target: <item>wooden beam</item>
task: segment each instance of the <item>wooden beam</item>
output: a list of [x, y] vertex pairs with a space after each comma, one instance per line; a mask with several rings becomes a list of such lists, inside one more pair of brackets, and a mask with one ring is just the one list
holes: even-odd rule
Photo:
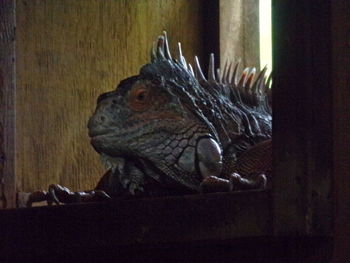
[[15, 134], [15, 86], [16, 88], [15, 79], [15, 1], [11, 0], [4, 0], [0, 2], [0, 126], [2, 127], [0, 157], [0, 208], [8, 208], [15, 207], [16, 202], [15, 185]]
[[244, 191], [246, 192], [203, 194], [156, 198], [138, 198], [127, 200], [115, 200], [110, 202], [79, 205], [72, 205], [48, 207], [41, 207], [3, 210], [0, 214], [0, 223], [6, 227], [0, 228], [0, 260], [2, 255], [15, 255], [29, 252], [34, 255], [40, 251], [55, 251], [58, 247], [68, 252], [69, 248], [75, 247], [79, 249], [90, 247], [116, 248], [122, 246], [136, 246], [172, 243], [205, 242], [217, 242], [240, 238], [264, 237], [271, 233], [271, 224], [270, 193], [266, 191]]

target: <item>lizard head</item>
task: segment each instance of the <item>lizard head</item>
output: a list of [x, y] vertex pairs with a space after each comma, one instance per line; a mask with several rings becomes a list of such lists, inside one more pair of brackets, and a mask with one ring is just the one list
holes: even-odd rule
[[134, 161], [139, 163], [142, 170], [150, 168], [157, 174], [191, 190], [197, 190], [202, 179], [209, 176], [220, 176], [222, 171], [222, 152], [227, 150], [235, 142], [232, 155], [243, 151], [256, 141], [271, 137], [271, 108], [269, 102], [270, 93], [268, 88], [271, 77], [265, 78], [266, 67], [260, 72], [254, 82], [255, 68], [246, 68], [238, 81], [237, 76], [238, 62], [234, 68], [231, 64], [224, 68], [222, 74], [218, 74], [219, 70], [214, 69], [214, 55], [210, 56], [207, 79], [203, 73], [196, 56], [193, 70], [191, 65], [186, 63], [179, 44], [178, 59], [173, 59], [170, 54], [165, 32], [154, 44], [151, 54], [151, 62], [142, 67], [139, 74], [121, 81], [116, 90], [100, 95], [97, 101], [97, 106], [95, 112], [89, 121], [88, 126], [92, 145], [103, 157], [120, 158]]
[[154, 147], [166, 140], [170, 135], [178, 132], [182, 132], [185, 127], [194, 123], [176, 95], [171, 93], [171, 89], [160, 79], [151, 79], [141, 75], [124, 79], [119, 85], [116, 90], [100, 95], [97, 101], [97, 106], [95, 112], [89, 121], [88, 126], [92, 144], [97, 151], [112, 156], [143, 156], [144, 151]]
[[181, 60], [183, 60], [180, 49], [180, 58], [176, 61], [171, 58], [167, 43], [166, 34], [158, 38], [152, 53], [152, 62], [142, 67], [139, 74], [121, 81], [115, 90], [99, 95], [95, 112], [90, 119], [88, 125], [92, 146], [101, 154], [111, 157], [118, 157], [141, 160], [160, 172], [165, 174], [178, 183], [185, 185], [191, 189], [196, 189], [203, 176], [220, 174], [222, 162], [221, 147], [215, 130], [207, 119], [197, 103], [201, 103], [202, 88], [194, 74]]

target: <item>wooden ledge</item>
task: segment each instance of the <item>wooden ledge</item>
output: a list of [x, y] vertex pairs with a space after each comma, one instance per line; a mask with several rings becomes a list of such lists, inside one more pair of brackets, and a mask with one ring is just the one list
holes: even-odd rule
[[0, 210], [0, 262], [40, 262], [55, 261], [56, 257], [62, 262], [90, 261], [95, 262], [255, 262], [301, 262], [301, 258], [308, 258], [312, 255], [319, 255], [323, 259], [331, 257], [332, 240], [328, 237], [274, 237], [272, 234], [271, 191], [246, 191], [234, 193], [222, 193], [154, 198], [114, 200], [109, 202], [46, 207], [41, 207]]
[[222, 193], [142, 199], [114, 200], [109, 202], [45, 207], [24, 208], [4, 210], [0, 211], [0, 220], [2, 226], [0, 230], [0, 249], [17, 249], [24, 248], [28, 250], [43, 246], [47, 248], [60, 246], [87, 247], [94, 246], [125, 245], [173, 243], [199, 241], [226, 240], [243, 237], [265, 236], [271, 234], [271, 225], [270, 192], [266, 191], [248, 191], [233, 193]]

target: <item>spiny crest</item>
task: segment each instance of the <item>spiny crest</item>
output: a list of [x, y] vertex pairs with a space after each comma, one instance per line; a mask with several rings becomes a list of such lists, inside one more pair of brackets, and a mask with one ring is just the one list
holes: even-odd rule
[[271, 112], [270, 106], [271, 98], [271, 91], [270, 87], [271, 81], [271, 73], [267, 77], [267, 65], [257, 75], [255, 68], [245, 68], [241, 74], [238, 73], [240, 62], [234, 63], [226, 60], [223, 70], [215, 69], [214, 54], [210, 54], [207, 78], [205, 76], [200, 65], [198, 57], [195, 55], [194, 62], [194, 69], [191, 64], [186, 62], [186, 60], [182, 52], [181, 43], [178, 43], [178, 57], [175, 59], [172, 58], [170, 51], [166, 32], [164, 31], [153, 44], [151, 51], [151, 62], [154, 63], [165, 60], [176, 64], [181, 67], [191, 75], [204, 87], [212, 85], [222, 85], [229, 86], [238, 95], [234, 98], [238, 102], [242, 102], [247, 105], [253, 107], [257, 107], [262, 106], [267, 112]]

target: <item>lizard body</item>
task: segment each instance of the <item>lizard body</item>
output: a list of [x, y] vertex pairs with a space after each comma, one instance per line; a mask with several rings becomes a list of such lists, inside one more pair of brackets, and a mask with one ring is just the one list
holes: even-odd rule
[[[178, 192], [201, 192], [201, 184], [206, 178], [213, 177], [229, 180], [231, 174], [241, 171], [236, 169], [240, 166], [243, 177], [266, 173], [270, 168], [271, 157], [266, 160], [262, 157], [271, 155], [271, 108], [269, 102], [269, 91], [264, 68], [254, 80], [255, 69], [245, 69], [238, 80], [238, 64], [227, 66], [221, 77], [216, 75], [214, 69], [214, 55], [210, 57], [208, 78], [204, 77], [197, 58], [196, 57], [194, 70], [186, 63], [181, 51], [177, 60], [171, 57], [166, 36], [165, 34], [159, 37], [152, 50], [152, 61], [141, 68], [139, 75], [128, 78], [122, 81], [115, 90], [101, 95], [98, 100], [96, 111], [89, 121], [88, 127], [92, 145], [103, 157], [113, 171], [114, 183], [120, 184], [131, 193], [151, 191], [145, 188], [150, 181], [169, 193]], [[254, 161], [251, 166], [252, 171], [237, 162], [244, 153], [247, 161], [247, 155], [266, 161], [255, 170]], [[253, 154], [247, 154], [254, 146], [263, 142], [262, 151], [255, 150]]]
[[42, 191], [35, 192], [30, 195], [27, 205], [31, 206], [32, 202], [47, 200], [49, 204], [53, 202], [60, 203], [84, 202], [103, 200], [113, 197], [134, 195], [153, 196], [205, 192], [227, 191], [264, 188], [272, 167], [272, 124], [270, 91], [268, 87], [270, 78], [266, 78], [266, 67], [255, 77], [255, 68], [246, 68], [242, 74], [238, 74], [239, 64], [227, 63], [221, 74], [214, 70], [214, 55], [210, 56], [208, 76], [204, 76], [197, 57], [193, 68], [186, 62], [179, 45], [179, 56], [174, 60], [170, 54], [166, 32], [154, 44], [151, 53], [151, 62], [142, 67], [139, 74], [121, 81], [115, 90], [100, 95], [97, 101], [96, 110], [89, 120], [88, 127], [92, 145], [108, 168], [107, 172], [101, 179], [93, 191], [73, 192], [67, 188], [57, 185], [51, 185], [48, 192]]

